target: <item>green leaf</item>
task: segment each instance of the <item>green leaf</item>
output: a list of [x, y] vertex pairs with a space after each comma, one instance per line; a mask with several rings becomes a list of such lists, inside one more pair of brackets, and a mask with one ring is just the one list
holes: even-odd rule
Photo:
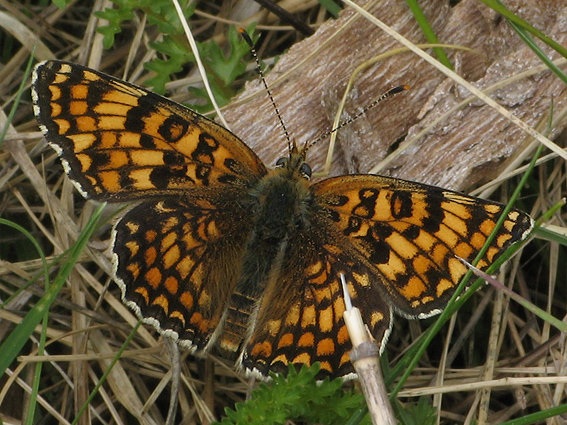
[[109, 49], [114, 45], [115, 35], [120, 33], [122, 30], [122, 25], [124, 21], [131, 20], [134, 16], [131, 10], [126, 8], [112, 9], [114, 8], [107, 8], [105, 10], [93, 13], [97, 17], [108, 21], [109, 24], [98, 27], [97, 31], [104, 36], [103, 41], [103, 45], [105, 49]]
[[339, 17], [339, 13], [342, 9], [342, 8], [338, 3], [333, 0], [318, 0], [318, 1], [335, 19]]
[[426, 397], [420, 397], [417, 404], [406, 404], [404, 409], [398, 409], [398, 413], [402, 424], [407, 425], [435, 425], [437, 416], [436, 410], [430, 403], [429, 399]]
[[64, 9], [68, 4], [72, 3], [73, 0], [53, 0], [53, 3], [60, 9]]
[[144, 67], [148, 70], [155, 72], [155, 76], [145, 81], [145, 84], [153, 88], [154, 91], [161, 94], [165, 93], [165, 86], [171, 79], [171, 75], [182, 71], [184, 64], [195, 59], [193, 55], [187, 51], [185, 47], [171, 37], [167, 37], [159, 42], [151, 43], [150, 46], [169, 58], [163, 59], [157, 58], [150, 62], [144, 64]]
[[[320, 369], [319, 363], [310, 368], [303, 366], [299, 372], [291, 365], [286, 376], [282, 375], [270, 374], [272, 381], [268, 383], [261, 383], [258, 388], [253, 391], [251, 398], [244, 403], [237, 403], [233, 409], [226, 409], [226, 417], [219, 423], [224, 425], [237, 424], [283, 424], [289, 421], [302, 421], [312, 423], [332, 424], [342, 425], [365, 404], [362, 395], [343, 389], [343, 379], [316, 381], [315, 377]], [[371, 424], [367, 418], [360, 423]]]
[[230, 27], [228, 34], [228, 39], [230, 47], [229, 52], [225, 55], [222, 48], [217, 43], [212, 40], [210, 42], [202, 44], [202, 48], [201, 53], [205, 60], [207, 66], [227, 87], [231, 84], [241, 75], [245, 72], [246, 66], [242, 59], [251, 52], [247, 44], [237, 32], [235, 27]]

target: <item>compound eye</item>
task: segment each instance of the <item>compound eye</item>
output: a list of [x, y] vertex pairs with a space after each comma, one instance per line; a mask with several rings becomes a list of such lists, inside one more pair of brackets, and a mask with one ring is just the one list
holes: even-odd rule
[[301, 164], [299, 171], [305, 178], [310, 178], [312, 174], [312, 170], [310, 166], [306, 163]]
[[288, 163], [289, 162], [289, 158], [285, 157], [282, 157], [277, 160], [275, 165], [277, 169], [278, 168], [282, 168], [285, 167]]

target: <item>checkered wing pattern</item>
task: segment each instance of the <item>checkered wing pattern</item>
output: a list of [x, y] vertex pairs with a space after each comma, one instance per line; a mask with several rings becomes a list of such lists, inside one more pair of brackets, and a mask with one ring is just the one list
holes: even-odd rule
[[345, 307], [340, 275], [345, 275], [348, 290], [354, 305], [360, 308], [365, 322], [375, 339], [380, 343], [385, 342], [390, 332], [392, 323], [391, 310], [380, 289], [375, 286], [377, 277], [371, 269], [361, 261], [360, 254], [332, 227], [332, 223], [323, 217], [313, 216], [313, 225], [318, 231], [298, 233], [292, 240], [278, 280], [268, 287], [262, 300], [250, 339], [242, 355], [243, 367], [264, 375], [270, 371], [285, 372], [288, 364], [309, 366], [318, 361], [322, 365], [318, 378], [352, 375], [353, 370], [348, 353], [352, 347], [343, 318]]
[[[313, 189], [317, 196], [318, 202], [328, 213], [335, 225], [361, 254], [379, 278], [375, 285], [384, 291], [393, 307], [405, 316], [422, 318], [441, 312], [467, 270], [466, 266], [456, 257], [472, 262], [482, 248], [504, 209], [503, 205], [435, 187], [387, 177], [368, 175], [352, 175], [328, 179], [314, 185]], [[477, 265], [481, 269], [485, 269], [497, 259], [511, 244], [526, 237], [533, 225], [532, 219], [525, 213], [512, 209], [483, 257]]]
[[248, 214], [238, 203], [227, 200], [225, 193], [221, 196], [193, 197], [187, 196], [177, 200], [171, 198], [154, 202], [143, 202], [127, 212], [114, 228], [113, 249], [116, 281], [122, 290], [124, 301], [144, 320], [192, 351], [204, 351], [215, 339], [230, 296], [235, 286], [246, 240], [245, 236], [250, 230], [250, 222], [247, 218]]
[[250, 186], [266, 173], [265, 167], [251, 149], [226, 129], [181, 105], [163, 97], [126, 82], [80, 65], [57, 61], [47, 61], [36, 67], [32, 88], [32, 93], [37, 118], [50, 144], [60, 155], [67, 173], [83, 196], [112, 201], [122, 201], [174, 193], [197, 187], [218, 186]]

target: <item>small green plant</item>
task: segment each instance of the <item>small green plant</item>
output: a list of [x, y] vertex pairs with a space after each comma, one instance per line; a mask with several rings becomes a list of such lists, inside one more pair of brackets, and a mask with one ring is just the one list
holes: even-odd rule
[[[116, 8], [108, 8], [95, 14], [99, 17], [106, 20], [108, 24], [98, 28], [98, 32], [104, 35], [103, 43], [105, 48], [111, 48], [114, 44], [116, 35], [120, 33], [126, 22], [133, 19], [136, 9], [145, 13], [149, 24], [155, 26], [161, 35], [158, 41], [151, 42], [149, 46], [156, 51], [157, 57], [144, 65], [146, 69], [153, 71], [156, 75], [146, 81], [145, 85], [153, 87], [153, 91], [164, 94], [166, 84], [171, 80], [171, 76], [183, 70], [184, 66], [195, 61], [195, 57], [188, 44], [182, 25], [170, 0], [112, 0]], [[202, 59], [209, 82], [218, 104], [221, 106], [227, 103], [235, 94], [234, 82], [245, 72], [246, 67], [242, 59], [249, 54], [250, 49], [246, 43], [238, 34], [235, 28], [230, 27], [227, 38], [228, 46], [221, 46], [214, 39], [196, 44]], [[191, 89], [192, 93], [204, 101], [188, 106], [199, 111], [207, 111], [211, 109], [211, 104], [204, 89]], [[183, 10], [185, 19], [191, 18], [196, 6], [186, 1], [180, 1]], [[250, 34], [253, 30], [254, 24], [246, 29]]]
[[399, 417], [401, 424], [406, 425], [432, 425], [436, 423], [436, 410], [430, 403], [430, 399], [426, 397], [420, 397], [417, 404], [408, 404], [401, 408], [397, 409], [397, 413]]
[[[327, 380], [317, 383], [315, 377], [320, 368], [318, 363], [309, 368], [304, 367], [298, 372], [291, 366], [287, 376], [271, 374], [272, 381], [268, 383], [261, 383], [259, 387], [253, 391], [250, 399], [243, 403], [237, 403], [233, 409], [226, 408], [226, 417], [216, 425], [245, 424], [256, 424], [260, 425], [283, 424], [287, 421], [303, 421], [307, 423], [334, 424], [343, 424], [359, 410], [365, 408], [363, 395], [350, 391], [344, 391], [342, 379]], [[359, 424], [370, 424], [370, 420], [367, 414]]]

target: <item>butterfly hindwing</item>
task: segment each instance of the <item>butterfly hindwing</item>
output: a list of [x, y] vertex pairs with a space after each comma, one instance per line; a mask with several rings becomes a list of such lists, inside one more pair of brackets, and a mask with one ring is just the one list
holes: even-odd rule
[[339, 376], [348, 377], [355, 373], [348, 354], [352, 347], [343, 317], [345, 306], [340, 276], [344, 275], [353, 304], [360, 308], [363, 318], [371, 333], [382, 348], [390, 332], [392, 323], [391, 310], [385, 299], [372, 283], [374, 279], [371, 271], [357, 260], [357, 254], [334, 243], [344, 239], [331, 228], [325, 227], [333, 224], [319, 217], [313, 217], [313, 224], [317, 230], [296, 233], [291, 240], [277, 280], [267, 288], [261, 301], [255, 323], [250, 328], [251, 335], [242, 355], [242, 366], [265, 376], [270, 371], [285, 373], [288, 364], [309, 366], [318, 361], [322, 367], [316, 379]]
[[222, 319], [227, 301], [234, 288], [244, 247], [245, 236], [250, 230], [246, 211], [233, 199], [238, 199], [238, 194], [223, 193], [217, 196], [186, 196], [179, 199], [168, 198], [164, 200], [143, 202], [127, 212], [115, 225], [113, 247], [116, 280], [122, 290], [123, 300], [135, 310], [139, 317], [180, 342], [184, 346], [193, 350], [204, 350], [208, 343], [214, 342], [214, 333]]
[[100, 72], [71, 63], [56, 61], [48, 61], [36, 66], [32, 88], [32, 94], [37, 118], [51, 145], [60, 155], [68, 174], [84, 196], [113, 201], [145, 198], [205, 186], [227, 186], [248, 187], [266, 173], [265, 167], [252, 150], [230, 132], [212, 121], [166, 98]]

